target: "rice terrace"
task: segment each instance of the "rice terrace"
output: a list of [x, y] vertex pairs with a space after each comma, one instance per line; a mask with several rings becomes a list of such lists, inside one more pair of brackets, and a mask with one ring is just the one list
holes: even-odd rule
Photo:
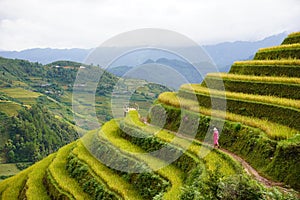
[[[99, 84], [96, 91], [95, 108], [101, 127], [89, 131], [77, 127], [73, 116], [80, 118], [84, 123], [88, 123], [81, 114], [73, 110], [71, 106], [73, 85], [78, 70], [95, 66], [67, 61], [60, 61], [45, 65], [18, 59], [9, 59], [0, 57], [0, 100], [1, 166], [0, 198], [9, 200], [22, 199], [153, 199], [299, 199], [300, 184], [300, 32], [290, 33], [283, 41], [281, 45], [263, 48], [257, 51], [253, 60], [235, 61], [228, 73], [220, 72], [208, 73], [201, 83], [184, 84], [176, 91], [170, 91], [166, 88], [143, 81], [144, 86], [131, 97], [132, 105], [151, 105], [149, 112], [141, 107], [132, 109], [119, 118], [113, 118], [110, 109], [110, 92], [117, 81], [123, 81], [125, 90], [141, 81], [128, 78], [129, 85], [123, 79], [104, 71], [104, 84]], [[212, 99], [217, 102], [226, 99], [226, 111], [212, 105]], [[220, 130], [218, 141], [220, 148], [213, 148], [213, 131]], [[197, 123], [194, 136], [189, 129]], [[210, 124], [211, 120], [218, 122], [213, 130]], [[129, 169], [125, 171], [115, 169], [115, 165]], [[163, 127], [159, 123], [163, 115], [165, 117]], [[170, 154], [179, 156], [170, 162]], [[222, 129], [217, 124], [224, 124]]]

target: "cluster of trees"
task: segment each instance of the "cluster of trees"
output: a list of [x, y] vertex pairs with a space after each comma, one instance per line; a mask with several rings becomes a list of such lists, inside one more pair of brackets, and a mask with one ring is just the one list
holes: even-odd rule
[[5, 154], [8, 162], [34, 162], [41, 159], [51, 153], [58, 150], [61, 147], [79, 138], [79, 136], [75, 129], [66, 123], [59, 120], [43, 106], [39, 105], [35, 105], [28, 109], [24, 109], [20, 110], [18, 115], [13, 117], [8, 117], [3, 113], [0, 114], [0, 122], [6, 126], [2, 128], [1, 133], [8, 136], [8, 138], [2, 150]]
[[266, 188], [252, 179], [244, 175], [240, 174], [234, 175], [227, 177], [222, 176], [220, 172], [220, 165], [218, 165], [215, 171], [207, 170], [208, 178], [206, 179], [201, 176], [202, 172], [202, 168], [195, 168], [190, 174], [190, 175], [186, 181], [184, 187], [182, 187], [182, 193], [180, 199], [184, 200], [205, 199], [226, 199], [253, 200], [272, 199], [276, 199], [291, 200], [298, 199], [296, 195], [292, 193], [284, 193], [280, 192], [277, 188]]
[[[0, 57], [0, 72], [5, 74], [9, 74], [13, 76], [17, 79], [26, 83], [31, 86], [34, 86], [36, 91], [37, 90], [40, 92], [45, 93], [45, 91], [53, 91], [52, 97], [59, 100], [59, 94], [61, 95], [63, 92], [62, 86], [67, 86], [67, 90], [72, 91], [74, 82], [76, 78], [79, 67], [84, 64], [68, 61], [58, 61], [47, 65], [43, 65], [38, 63], [32, 63], [28, 61], [15, 59], [15, 60], [3, 58]], [[105, 71], [104, 70], [97, 88], [97, 94], [101, 96], [106, 95], [111, 93], [115, 84], [118, 80], [117, 77]], [[46, 87], [43, 87], [41, 81], [50, 84]], [[88, 68], [93, 66], [83, 65]], [[39, 78], [35, 80], [30, 77]], [[55, 93], [55, 91], [60, 91], [59, 93]], [[9, 82], [10, 80], [5, 81]]]
[[[30, 109], [22, 109], [16, 117], [7, 117], [3, 112], [0, 116], [0, 133], [6, 135], [4, 144], [0, 144], [0, 149], [4, 151], [8, 162], [13, 162], [34, 161], [38, 160], [78, 137], [74, 130], [64, 123], [52, 116], [46, 108], [41, 106], [34, 106]], [[97, 71], [102, 70], [97, 67], [85, 65], [79, 63], [67, 61], [60, 61], [44, 65], [17, 59], [8, 59], [0, 57], [0, 74], [5, 74], [5, 76], [0, 76], [9, 79], [3, 82], [10, 87], [14, 87], [13, 82], [16, 81], [23, 82], [25, 89], [33, 90], [47, 95], [70, 107], [70, 102], [62, 102], [61, 98], [66, 90], [72, 92], [74, 83], [80, 66]], [[103, 71], [100, 81], [96, 90], [96, 95], [108, 97], [108, 100], [119, 78], [110, 73]], [[151, 98], [145, 95], [138, 98], [143, 101], [153, 101], [159, 92], [166, 89], [154, 84], [148, 84], [144, 92], [151, 92]], [[110, 120], [112, 116], [107, 107], [103, 106], [97, 110], [97, 115], [104, 121]], [[19, 100], [10, 97], [4, 94], [0, 94], [0, 99], [13, 101], [22, 104]], [[45, 101], [41, 101], [42, 105], [46, 106]]]

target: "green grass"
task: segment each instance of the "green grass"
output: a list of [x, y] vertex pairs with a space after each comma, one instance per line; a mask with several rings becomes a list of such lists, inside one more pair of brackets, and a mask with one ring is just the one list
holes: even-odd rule
[[[2, 134], [1, 137], [0, 144], [0, 148], [3, 148], [9, 136], [7, 135], [9, 134]], [[0, 153], [0, 163], [6, 163], [6, 157], [5, 152], [1, 152], [3, 153]], [[1, 182], [1, 178], [0, 180]]]
[[1, 101], [0, 99], [0, 111], [5, 113], [9, 116], [16, 116], [18, 114], [18, 110], [19, 110], [23, 107], [19, 104], [14, 102], [8, 101]]
[[16, 164], [12, 163], [8, 163], [6, 164], [0, 164], [0, 175], [6, 176], [13, 175], [14, 175], [20, 172], [20, 171], [16, 166]]
[[28, 200], [50, 200], [50, 198], [47, 193], [46, 189], [43, 184], [43, 177], [45, 176], [46, 170], [47, 168], [55, 157], [55, 154], [51, 154], [51, 155], [39, 162], [34, 164], [31, 168], [33, 170], [28, 174], [28, 178], [26, 184], [27, 188], [26, 192], [26, 196]]
[[[111, 120], [103, 125], [102, 129], [100, 130], [99, 134], [105, 137], [115, 146], [128, 153], [130, 153], [134, 156], [146, 163], [151, 169], [158, 169], [155, 173], [157, 173], [171, 182], [171, 187], [164, 195], [164, 199], [178, 199], [180, 195], [180, 189], [183, 185], [183, 181], [184, 173], [173, 165], [169, 165], [163, 161], [144, 153], [147, 153], [139, 147], [120, 137], [117, 132], [118, 128], [118, 124], [115, 120]], [[160, 166], [166, 166], [159, 169]]]
[[209, 116], [213, 116], [217, 118], [225, 119], [229, 121], [238, 122], [253, 127], [258, 128], [265, 132], [270, 138], [285, 139], [290, 138], [294, 136], [300, 132], [296, 130], [270, 121], [236, 114], [228, 112], [213, 110], [202, 107], [199, 106], [199, 103], [188, 99], [181, 98], [177, 97], [176, 93], [167, 92], [161, 94], [158, 99], [161, 103], [179, 108], [183, 108], [198, 113]]
[[[100, 177], [104, 181], [110, 189], [121, 195], [124, 199], [142, 199], [142, 198], [136, 190], [127, 182], [121, 177], [115, 173], [110, 169], [95, 158], [90, 153], [85, 147], [81, 141], [78, 141], [77, 144], [76, 148], [72, 151], [77, 157], [87, 163], [89, 167], [93, 170], [96, 175]], [[93, 134], [95, 134], [95, 131], [85, 135], [82, 139], [87, 142], [89, 142], [92, 138]]]
[[13, 86], [20, 87], [28, 87], [28, 84], [24, 82], [20, 81], [13, 81]]
[[43, 105], [53, 112], [56, 116], [58, 116], [62, 118], [67, 122], [70, 123], [74, 121], [74, 117], [73, 114], [74, 114], [70, 108], [71, 104], [70, 106], [64, 105], [65, 104], [59, 102], [52, 98], [47, 96], [47, 97], [44, 102], [43, 100]]
[[22, 88], [3, 88], [1, 89], [0, 90], [0, 91], [6, 93], [7, 95], [12, 97], [15, 98], [19, 99], [24, 98], [36, 98], [42, 95], [39, 93], [37, 93], [32, 91], [26, 90]]
[[36, 104], [36, 99], [43, 94], [38, 93], [28, 90], [26, 90], [22, 88], [1, 88], [0, 91], [13, 98], [17, 99], [27, 105], [31, 105]]
[[50, 165], [48, 169], [51, 174], [53, 178], [60, 188], [68, 193], [73, 195], [75, 199], [81, 199], [85, 200], [86, 199], [90, 199], [90, 196], [84, 192], [83, 191], [82, 189], [78, 184], [75, 179], [70, 178], [66, 170], [67, 157], [71, 151], [75, 144], [71, 142], [71, 144], [65, 146], [61, 148], [58, 152], [56, 157]]
[[32, 168], [28, 168], [26, 169], [14, 176], [1, 182], [0, 185], [0, 192], [2, 192], [1, 197], [2, 195], [2, 199], [14, 200], [19, 199], [19, 195], [20, 193], [23, 189], [27, 179], [29, 173], [31, 172]]

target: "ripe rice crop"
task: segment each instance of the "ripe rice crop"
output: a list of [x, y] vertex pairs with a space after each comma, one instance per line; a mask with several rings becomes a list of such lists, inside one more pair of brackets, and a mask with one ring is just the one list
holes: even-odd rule
[[28, 174], [28, 179], [26, 183], [26, 185], [28, 188], [26, 191], [26, 198], [29, 200], [38, 200], [42, 199], [45, 200], [49, 199], [50, 200], [50, 198], [47, 193], [46, 189], [43, 184], [43, 179], [46, 170], [49, 165], [55, 157], [56, 154], [51, 154], [51, 155], [39, 162], [32, 166], [32, 172]]
[[68, 193], [73, 195], [76, 199], [81, 199], [83, 200], [90, 199], [90, 196], [84, 192], [75, 179], [72, 179], [68, 174], [66, 170], [66, 166], [67, 160], [66, 160], [70, 152], [74, 146], [74, 142], [70, 144], [65, 146], [61, 148], [58, 152], [56, 157], [53, 161], [48, 168], [51, 174], [55, 181], [59, 186], [60, 188]]
[[300, 109], [300, 100], [296, 100], [284, 98], [281, 98], [273, 96], [269, 96], [255, 95], [243, 93], [230, 92], [226, 92], [217, 90], [209, 89], [204, 87], [199, 84], [184, 84], [186, 85], [182, 85], [180, 89], [185, 90], [191, 91], [196, 93], [200, 93], [208, 95], [223, 97], [230, 98], [247, 100], [252, 101], [267, 103], [280, 105], [282, 106], [296, 108]]
[[300, 84], [300, 78], [281, 77], [260, 76], [241, 75], [236, 74], [220, 73], [210, 73], [206, 75], [209, 77], [214, 77], [218, 78], [235, 80], [248, 81], [267, 82], [281, 83]]
[[237, 122], [244, 124], [249, 126], [258, 128], [265, 132], [270, 138], [277, 139], [287, 139], [299, 133], [297, 130], [281, 125], [265, 120], [260, 119], [236, 114], [222, 111], [213, 110], [202, 107], [199, 106], [198, 102], [193, 101], [189, 99], [179, 98], [176, 93], [170, 92], [166, 92], [161, 94], [158, 98], [159, 102], [179, 108], [179, 107], [209, 116], [213, 116], [219, 118], [223, 118], [230, 121]]
[[[90, 153], [83, 145], [81, 141], [78, 141], [76, 147], [73, 151], [73, 152], [80, 160], [84, 160], [89, 166], [97, 175], [103, 179], [108, 186], [110, 188], [117, 193], [122, 195], [123, 198], [128, 199], [138, 199], [136, 200], [142, 199], [142, 198], [132, 186], [121, 177], [106, 166], [100, 162], [94, 157], [90, 154]], [[89, 141], [95, 133], [91, 132], [91, 133], [85, 135], [83, 139]]]
[[[112, 120], [112, 121], [105, 123], [105, 124], [102, 128], [103, 130], [99, 133], [105, 134], [105, 136], [114, 146], [118, 147], [124, 151], [128, 151], [136, 153], [137, 154], [131, 154], [134, 156], [146, 163], [147, 163], [150, 168], [155, 169], [157, 165], [158, 166], [162, 166], [161, 165], [163, 161], [153, 157], [147, 154], [143, 154], [146, 152], [139, 147], [120, 137], [117, 132], [110, 130], [117, 130], [118, 126], [116, 121]], [[183, 172], [173, 165], [166, 165], [166, 166], [157, 170], [157, 173], [171, 182], [171, 188], [165, 193], [164, 194], [164, 199], [168, 199], [172, 200], [180, 197], [180, 189], [183, 185], [183, 180], [184, 174]]]
[[300, 36], [300, 32], [293, 32], [289, 34], [288, 37], [295, 37]]
[[267, 66], [272, 65], [276, 66], [277, 65], [299, 65], [300, 67], [300, 59], [281, 59], [279, 60], [256, 60], [240, 61], [235, 61], [233, 65], [265, 65]]
[[262, 52], [277, 51], [287, 50], [300, 49], [300, 44], [286, 44], [288, 45], [272, 46], [274, 47], [260, 48], [258, 51], [258, 53]]

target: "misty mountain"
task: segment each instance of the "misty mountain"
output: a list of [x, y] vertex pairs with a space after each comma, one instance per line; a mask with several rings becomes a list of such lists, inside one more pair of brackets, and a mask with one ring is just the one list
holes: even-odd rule
[[271, 36], [259, 41], [250, 42], [246, 41], [226, 42], [214, 45], [211, 45], [203, 46], [204, 48], [207, 52], [212, 58], [219, 69], [221, 71], [227, 72], [234, 61], [240, 60], [244, 60], [253, 59], [254, 55], [257, 51], [259, 48], [263, 48], [269, 46], [275, 46], [280, 44], [287, 35], [286, 33], [282, 33], [280, 34]]
[[191, 64], [182, 60], [174, 59], [160, 58], [156, 60], [149, 59], [140, 65], [134, 66], [123, 66], [125, 65], [115, 67], [107, 68], [107, 71], [117, 76], [125, 78], [132, 78], [145, 80], [149, 82], [160, 84], [176, 90], [183, 84], [188, 83], [197, 83], [201, 82], [207, 73], [216, 71], [216, 69], [212, 64], [208, 62], [196, 63]]
[[[246, 41], [226, 42], [214, 45], [207, 45], [203, 47], [212, 59], [217, 66], [220, 71], [227, 71], [233, 62], [237, 60], [245, 60], [252, 57], [258, 49], [263, 47], [270, 46], [274, 46], [280, 44], [287, 33], [282, 33], [280, 34], [271, 36], [259, 41]], [[66, 60], [78, 62], [84, 62], [89, 54], [94, 49], [77, 49], [79, 48], [67, 49], [36, 48], [20, 51], [0, 51], [0, 56], [8, 58], [15, 58], [28, 60], [32, 62], [37, 62], [45, 64], [60, 60]], [[122, 66], [135, 66], [144, 63], [146, 60], [151, 59], [156, 60], [160, 58], [176, 59], [169, 54], [162, 52], [157, 52], [153, 51], [144, 56], [140, 55], [138, 59], [134, 56], [127, 56], [126, 58], [122, 59], [122, 63], [115, 63], [113, 67]], [[114, 49], [107, 47], [109, 48], [103, 48], [102, 51], [111, 51]]]
[[92, 49], [81, 49], [77, 48], [69, 49], [62, 49], [40, 48], [33, 48], [35, 49], [31, 49], [20, 51], [0, 51], [0, 56], [7, 58], [16, 59], [14, 58], [27, 60], [31, 62], [38, 62], [44, 64], [53, 63], [51, 62], [62, 60], [66, 60], [71, 61], [78, 62], [82, 63]]

